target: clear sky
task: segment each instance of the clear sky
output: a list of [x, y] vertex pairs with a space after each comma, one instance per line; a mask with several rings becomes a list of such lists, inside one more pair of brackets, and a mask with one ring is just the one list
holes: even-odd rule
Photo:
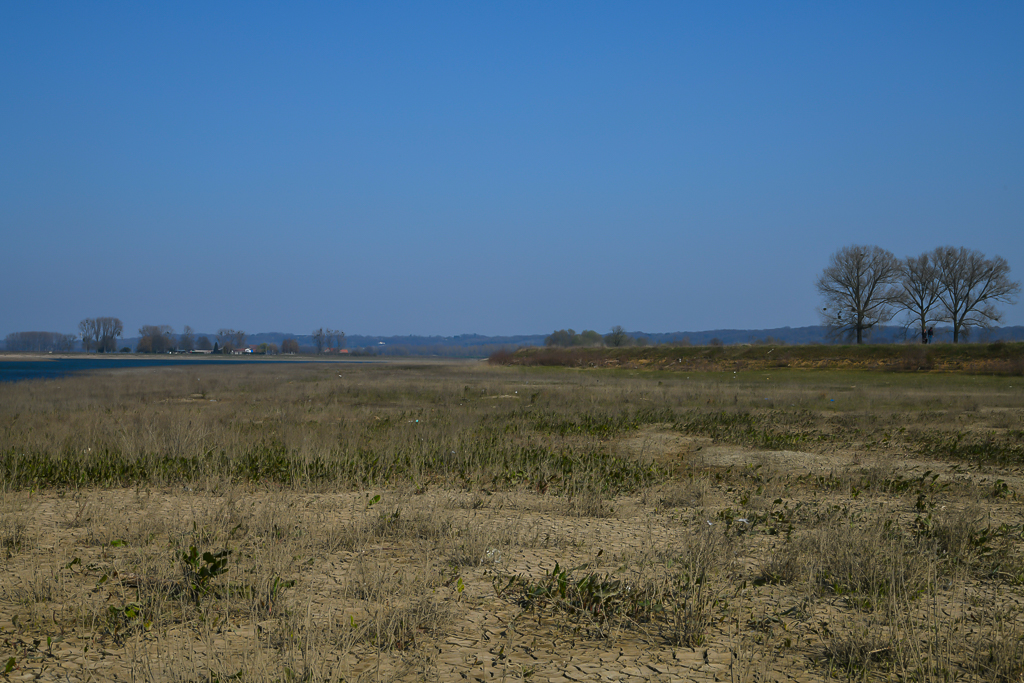
[[[815, 279], [832, 252], [848, 244], [878, 244], [903, 257], [950, 243], [1007, 258], [1016, 280], [1024, 280], [1024, 3], [881, 2], [877, 3], [588, 2], [349, 3], [9, 2], [0, 4], [0, 331], [74, 331], [82, 317], [120, 316], [130, 337], [143, 324], [305, 333], [324, 325], [355, 334], [527, 334], [563, 328], [664, 331], [816, 325]], [[1024, 304], [1006, 308], [1005, 324], [1024, 324]]]

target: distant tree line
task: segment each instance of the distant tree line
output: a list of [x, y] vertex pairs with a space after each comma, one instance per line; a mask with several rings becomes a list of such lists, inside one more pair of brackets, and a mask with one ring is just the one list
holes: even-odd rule
[[138, 331], [140, 336], [135, 349], [136, 353], [160, 353], [179, 352], [188, 353], [196, 350], [213, 351], [213, 344], [207, 336], [201, 336], [197, 338], [192, 328], [186, 325], [180, 335], [176, 335], [172, 326], [168, 325], [144, 325]]
[[604, 340], [601, 334], [593, 330], [585, 330], [578, 334], [572, 328], [568, 329], [557, 330], [545, 338], [545, 345], [559, 347], [590, 346], [599, 346], [603, 345]]
[[1010, 279], [1010, 269], [1006, 260], [998, 256], [987, 258], [981, 252], [963, 247], [944, 246], [925, 253], [900, 259], [887, 250], [877, 246], [850, 245], [832, 254], [828, 265], [817, 279], [816, 287], [825, 304], [819, 313], [823, 323], [835, 337], [863, 343], [866, 333], [902, 313], [905, 327], [918, 329], [923, 342], [928, 342], [928, 332], [936, 322], [950, 322], [956, 344], [975, 327], [987, 329], [1001, 320], [1002, 314], [994, 304], [1016, 304], [1015, 295], [1020, 292], [1020, 284]]
[[603, 336], [594, 330], [585, 330], [578, 334], [572, 329], [557, 330], [545, 338], [545, 345], [549, 347], [598, 347], [602, 346], [617, 347], [634, 346], [632, 345], [645, 346], [649, 344], [649, 340], [643, 337], [635, 338], [631, 337], [622, 326], [617, 325], [612, 328], [609, 334]]
[[[83, 351], [105, 353], [117, 351], [118, 339], [123, 335], [123, 324], [120, 319], [113, 317], [84, 318], [79, 324], [80, 335], [33, 331], [8, 333], [4, 339], [4, 350], [18, 352], [70, 352], [76, 350], [76, 344], [80, 338]], [[206, 351], [213, 353], [227, 353], [246, 348], [247, 332], [223, 327], [216, 333], [214, 341], [204, 335], [198, 335], [186, 324], [179, 335], [171, 325], [144, 325], [137, 330], [139, 335], [134, 352], [139, 353], [156, 353]], [[285, 338], [280, 345], [269, 341], [262, 342], [252, 348], [253, 353], [273, 355], [280, 353], [300, 354], [299, 342], [293, 338]], [[321, 352], [343, 348], [345, 344], [345, 333], [339, 330], [321, 329]], [[131, 352], [131, 347], [123, 347], [121, 352]], [[312, 348], [306, 347], [304, 352], [311, 352]]]
[[[246, 341], [248, 336], [245, 331], [228, 328], [219, 329], [213, 342], [206, 336], [197, 337], [191, 327], [185, 326], [181, 334], [175, 336], [173, 328], [167, 325], [147, 325], [139, 329], [140, 338], [136, 347], [136, 353], [192, 352], [197, 350], [228, 354], [247, 348]], [[296, 339], [285, 338], [280, 345], [270, 342], [262, 342], [252, 348], [252, 352], [257, 354], [276, 355], [280, 353], [295, 354], [301, 352]], [[344, 333], [336, 330], [327, 330], [323, 340], [327, 348], [339, 348], [344, 345]]]
[[5, 349], [9, 351], [28, 352], [68, 352], [74, 350], [77, 339], [77, 335], [51, 332], [28, 331], [30, 332], [14, 332], [5, 336]]

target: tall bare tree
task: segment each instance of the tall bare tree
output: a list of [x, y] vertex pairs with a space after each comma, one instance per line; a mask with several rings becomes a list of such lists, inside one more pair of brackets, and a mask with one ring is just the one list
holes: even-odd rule
[[607, 335], [604, 336], [604, 342], [611, 347], [617, 347], [628, 346], [634, 341], [626, 332], [623, 326], [619, 325], [611, 327], [611, 332]]
[[1020, 292], [1020, 284], [1009, 279], [1010, 268], [1006, 260], [998, 256], [988, 259], [980, 251], [959, 247], [946, 246], [937, 248], [931, 255], [937, 269], [938, 293], [942, 310], [940, 319], [950, 322], [953, 327], [953, 342], [958, 343], [961, 332], [967, 332], [972, 327], [988, 328], [1002, 319], [1002, 313], [995, 308], [996, 303], [1015, 304], [1014, 296]]
[[846, 338], [855, 338], [858, 344], [863, 343], [863, 333], [891, 319], [894, 313], [893, 307], [898, 295], [897, 287], [901, 272], [900, 261], [890, 252], [877, 246], [852, 245], [843, 248], [831, 255], [829, 264], [816, 281], [816, 288], [826, 302], [821, 314], [824, 325], [836, 336]]
[[76, 339], [76, 335], [72, 334], [60, 334], [60, 335], [57, 341], [58, 347], [57, 351], [64, 352], [68, 352], [73, 351]]
[[79, 332], [81, 339], [83, 349], [87, 352], [94, 350], [96, 346], [97, 340], [96, 336], [97, 332], [94, 326], [94, 319], [83, 319], [79, 324]]
[[227, 328], [220, 328], [217, 333], [217, 338], [222, 352], [229, 352], [235, 349], [242, 349], [245, 345], [246, 334], [244, 331]]
[[321, 327], [313, 331], [312, 338], [318, 354], [322, 354], [327, 343], [328, 335], [328, 331]]
[[121, 337], [123, 332], [123, 324], [120, 319], [111, 317], [99, 318], [100, 324], [99, 346], [98, 349], [102, 352], [115, 352], [117, 349], [116, 339]]
[[185, 325], [181, 334], [178, 340], [178, 349], [184, 352], [192, 352], [195, 348], [195, 335], [193, 330], [190, 326]]
[[174, 336], [173, 327], [166, 325], [146, 325], [139, 329], [140, 338], [136, 348], [136, 352], [141, 353], [165, 353], [174, 349]]
[[98, 318], [88, 318], [83, 320], [78, 324], [82, 339], [83, 347], [87, 352], [95, 349], [100, 352], [116, 352], [116, 339], [122, 335], [123, 325], [120, 319], [112, 317], [100, 317]]
[[217, 345], [215, 345], [215, 351], [219, 349], [220, 353], [230, 353], [232, 347], [231, 340], [235, 332], [235, 329], [225, 328], [220, 328], [216, 335], [217, 341]]
[[326, 329], [328, 344], [332, 351], [337, 351], [345, 347], [345, 332], [339, 330]]
[[900, 264], [902, 269], [897, 300], [897, 305], [907, 313], [907, 327], [919, 326], [923, 340], [930, 323], [939, 320], [937, 312], [939, 305], [939, 291], [938, 272], [931, 255], [926, 253], [916, 257], [906, 257]]

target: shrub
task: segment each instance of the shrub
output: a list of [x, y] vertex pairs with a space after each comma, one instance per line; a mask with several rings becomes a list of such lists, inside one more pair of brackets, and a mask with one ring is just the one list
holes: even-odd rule
[[503, 348], [492, 353], [488, 359], [488, 363], [492, 365], [511, 365], [513, 362], [514, 352]]

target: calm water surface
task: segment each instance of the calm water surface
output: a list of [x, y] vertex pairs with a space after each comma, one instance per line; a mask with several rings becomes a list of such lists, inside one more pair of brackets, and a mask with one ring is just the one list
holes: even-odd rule
[[[94, 357], [45, 359], [37, 360], [12, 360], [0, 358], [0, 383], [37, 379], [52, 379], [85, 372], [110, 369], [192, 365], [248, 365], [268, 363], [306, 363], [318, 361], [217, 359], [205, 358], [136, 358]], [[343, 361], [333, 360], [332, 363], [361, 362], [366, 361]]]

